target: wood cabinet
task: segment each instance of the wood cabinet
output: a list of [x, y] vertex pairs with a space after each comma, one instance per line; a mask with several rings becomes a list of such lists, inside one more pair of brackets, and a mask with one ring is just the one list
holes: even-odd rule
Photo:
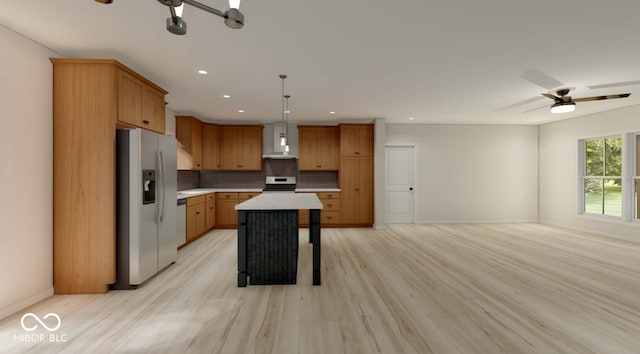
[[202, 142], [203, 132], [203, 123], [194, 117], [190, 116], [176, 116], [176, 128], [177, 150], [177, 170], [202, 170], [203, 148]]
[[202, 131], [202, 149], [203, 162], [202, 170], [218, 170], [221, 168], [220, 161], [220, 126], [213, 124], [203, 124]]
[[337, 126], [298, 126], [299, 134], [299, 169], [302, 171], [335, 171], [339, 169], [339, 149], [340, 145], [339, 136], [339, 131]]
[[187, 198], [187, 213], [186, 218], [187, 228], [186, 233], [187, 243], [192, 241], [200, 237], [207, 231], [206, 224], [206, 200], [205, 196], [199, 196], [195, 197]]
[[[323, 205], [323, 208], [321, 212], [321, 227], [333, 227], [340, 226], [341, 222], [341, 192], [320, 192], [316, 193]], [[299, 212], [299, 227], [309, 227], [309, 209], [301, 209]]]
[[373, 125], [367, 124], [339, 124], [340, 132], [340, 156], [371, 157], [373, 156]]
[[225, 192], [217, 192], [216, 195], [216, 226], [219, 228], [237, 228], [237, 213], [234, 208], [238, 203], [238, 193], [232, 192], [233, 193]]
[[162, 104], [153, 105], [153, 110], [162, 111], [162, 128], [150, 129], [164, 133], [164, 90], [115, 60], [87, 59], [54, 59], [53, 64], [53, 271], [54, 294], [75, 294], [104, 293], [108, 291], [108, 285], [115, 282], [115, 260], [116, 219], [115, 214], [116, 174], [115, 170], [116, 130], [118, 126], [141, 126], [137, 112], [142, 112], [144, 100], [141, 89], [146, 87], [162, 98]]
[[220, 164], [222, 170], [235, 170], [258, 171], [262, 170], [262, 132], [264, 127], [260, 125], [250, 125], [246, 126], [220, 126]]
[[371, 157], [341, 157], [340, 175], [339, 179], [342, 198], [341, 215], [341, 222], [347, 226], [371, 226], [373, 222], [373, 160]]
[[318, 197], [323, 205], [323, 209], [321, 213], [321, 226], [325, 227], [328, 226], [336, 226], [341, 224], [341, 192], [321, 192], [317, 193]]
[[164, 97], [167, 92], [154, 85], [151, 85], [138, 75], [122, 69], [118, 73], [118, 120], [119, 122], [164, 134], [165, 132], [165, 106]]
[[207, 231], [206, 224], [206, 199], [204, 195], [202, 195], [195, 197], [187, 198], [187, 244], [201, 236]]
[[205, 216], [206, 232], [214, 228], [216, 224], [216, 206], [215, 193], [210, 193], [206, 195], [205, 208]]
[[363, 124], [340, 124], [340, 155], [339, 186], [341, 190], [341, 222], [343, 226], [372, 226], [373, 222], [374, 197], [373, 140], [373, 125]]
[[241, 203], [250, 199], [261, 194], [261, 192], [239, 192], [238, 195], [238, 203]]

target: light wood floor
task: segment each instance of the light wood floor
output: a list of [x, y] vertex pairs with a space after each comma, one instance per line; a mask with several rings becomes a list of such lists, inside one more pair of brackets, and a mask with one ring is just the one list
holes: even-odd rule
[[[297, 285], [236, 287], [236, 253], [235, 230], [215, 231], [180, 251], [177, 263], [138, 290], [113, 292], [94, 296], [55, 296], [0, 322], [0, 352], [155, 353], [449, 353], [640, 353], [640, 245], [536, 224], [510, 224], [506, 225], [390, 225], [386, 230], [354, 229], [323, 229], [323, 286], [311, 286], [311, 246], [305, 242], [306, 232], [302, 233]], [[67, 343], [15, 344], [13, 336], [24, 332], [20, 326], [20, 315], [30, 311], [41, 316], [53, 311], [61, 317], [63, 326], [55, 333], [67, 335]]]

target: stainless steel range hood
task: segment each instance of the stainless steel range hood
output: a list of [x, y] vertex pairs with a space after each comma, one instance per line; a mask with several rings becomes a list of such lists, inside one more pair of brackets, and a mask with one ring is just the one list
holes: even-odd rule
[[265, 124], [263, 139], [263, 158], [268, 159], [296, 159], [298, 152], [298, 130], [296, 125], [288, 124], [288, 139], [290, 150], [286, 155], [283, 148], [280, 144], [280, 133], [282, 130], [282, 122], [275, 122], [272, 124]]

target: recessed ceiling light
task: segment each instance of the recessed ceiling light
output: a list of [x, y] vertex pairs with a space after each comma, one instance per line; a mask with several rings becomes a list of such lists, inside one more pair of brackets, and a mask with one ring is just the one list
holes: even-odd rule
[[242, 110], [238, 110], [239, 113], [243, 113], [246, 111]]
[[292, 112], [289, 110], [285, 110], [284, 113], [289, 114]]
[[407, 118], [410, 120], [414, 120], [416, 118], [412, 117]]
[[230, 95], [225, 94], [224, 93], [223, 98], [230, 98]]
[[202, 75], [206, 75], [208, 72], [205, 70], [201, 70], [203, 69], [199, 70], [198, 69], [198, 73]]
[[335, 114], [337, 112], [333, 111], [328, 112], [331, 114]]

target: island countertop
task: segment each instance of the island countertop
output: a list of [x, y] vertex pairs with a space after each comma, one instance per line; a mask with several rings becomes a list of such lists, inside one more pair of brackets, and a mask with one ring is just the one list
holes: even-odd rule
[[264, 192], [257, 196], [235, 206], [235, 210], [284, 210], [307, 209], [323, 209], [323, 206], [316, 194], [299, 194], [292, 192], [282, 192], [276, 191], [274, 192]]

